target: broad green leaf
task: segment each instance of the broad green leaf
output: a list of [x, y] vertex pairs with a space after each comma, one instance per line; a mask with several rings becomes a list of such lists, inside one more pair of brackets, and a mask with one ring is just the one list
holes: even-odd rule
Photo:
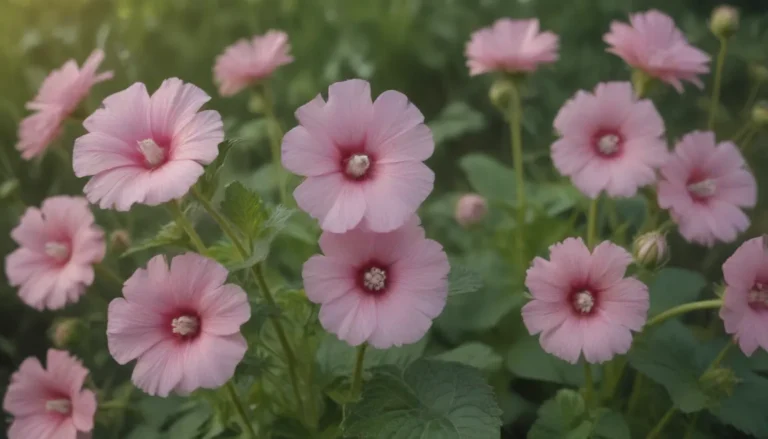
[[[356, 348], [350, 346], [332, 334], [326, 334], [320, 344], [316, 354], [316, 359], [321, 373], [329, 377], [348, 376], [353, 372], [356, 354]], [[382, 350], [368, 346], [364, 360], [364, 368], [368, 369], [379, 366], [392, 365], [404, 368], [422, 356], [429, 338], [425, 337], [416, 343]]]
[[267, 218], [266, 208], [261, 197], [248, 189], [239, 182], [232, 182], [226, 187], [225, 192], [224, 199], [221, 205], [221, 213], [247, 237], [251, 238], [256, 235]]
[[264, 210], [269, 213], [267, 218], [253, 236], [250, 256], [244, 261], [229, 266], [230, 271], [236, 271], [248, 268], [266, 259], [269, 253], [272, 243], [279, 233], [283, 230], [291, 216], [295, 211], [284, 206], [279, 205], [270, 210]]
[[209, 199], [213, 197], [220, 183], [220, 172], [231, 149], [240, 142], [237, 140], [229, 140], [219, 145], [219, 152], [215, 160], [205, 167], [205, 172], [198, 180], [196, 185], [201, 194]]
[[514, 171], [493, 158], [484, 154], [475, 153], [464, 156], [460, 160], [460, 165], [466, 174], [472, 188], [477, 192], [492, 201], [505, 202], [515, 204], [515, 189], [516, 185]]
[[449, 296], [454, 296], [473, 293], [479, 290], [483, 287], [483, 283], [478, 273], [464, 266], [455, 263], [451, 263], [451, 269], [448, 277], [449, 285]]
[[139, 425], [128, 434], [125, 439], [160, 439], [165, 436], [155, 429], [149, 426]]
[[582, 396], [578, 392], [568, 389], [561, 389], [555, 397], [545, 402], [538, 411], [538, 417], [528, 434], [528, 439], [559, 439], [563, 438], [574, 439], [589, 439], [593, 425], [587, 417], [586, 406]]
[[482, 130], [486, 124], [484, 115], [463, 102], [452, 102], [445, 106], [439, 115], [429, 125], [436, 145], [459, 138], [464, 135]]
[[622, 414], [614, 411], [606, 410], [599, 413], [593, 429], [593, 437], [608, 439], [631, 439], [631, 434], [630, 429], [625, 420]]
[[122, 257], [128, 256], [134, 253], [159, 247], [168, 246], [187, 247], [188, 243], [188, 239], [182, 228], [174, 222], [163, 225], [156, 235], [137, 244], [127, 249], [121, 256]]
[[199, 405], [194, 409], [184, 414], [173, 423], [167, 433], [169, 438], [195, 438], [203, 425], [211, 416], [211, 409], [206, 405]]
[[710, 409], [713, 414], [721, 421], [734, 427], [743, 432], [759, 438], [768, 437], [768, 418], [765, 403], [768, 392], [768, 379], [753, 373], [739, 371], [743, 381], [734, 387], [732, 395]]
[[706, 280], [701, 274], [688, 270], [677, 268], [664, 268], [659, 272], [655, 278], [650, 284], [650, 306], [649, 315], [653, 316], [673, 307], [681, 304], [695, 301], [698, 297], [700, 292], [706, 285]]
[[696, 344], [688, 328], [678, 322], [668, 322], [644, 338], [636, 340], [628, 356], [629, 362], [634, 368], [649, 378], [665, 387], [676, 407], [683, 412], [688, 413], [704, 409], [708, 403], [708, 397], [699, 384], [699, 379], [704, 370], [697, 362], [695, 349]]
[[342, 424], [345, 434], [364, 438], [386, 439], [399, 438], [442, 439], [485, 439], [498, 437], [501, 424], [501, 412], [490, 388], [477, 370], [463, 365], [432, 360], [419, 360], [404, 369], [389, 366], [376, 370], [372, 379], [365, 383], [361, 402], [352, 406]]
[[[507, 355], [507, 368], [518, 377], [569, 385], [577, 386], [582, 384], [584, 380], [583, 366], [579, 364], [571, 364], [553, 355], [546, 353], [541, 347], [537, 336], [522, 336], [510, 348]], [[592, 368], [593, 378], [597, 382], [600, 377], [599, 372], [600, 368]]]
[[478, 342], [469, 342], [449, 351], [447, 351], [435, 356], [434, 358], [440, 360], [465, 364], [486, 372], [492, 372], [501, 368], [503, 361], [502, 357], [498, 354], [488, 345]]

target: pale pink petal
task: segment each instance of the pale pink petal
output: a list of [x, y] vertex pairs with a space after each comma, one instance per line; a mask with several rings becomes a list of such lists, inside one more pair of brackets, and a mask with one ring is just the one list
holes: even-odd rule
[[420, 111], [403, 94], [396, 91], [386, 91], [379, 96], [373, 104], [373, 116], [367, 139], [367, 151], [377, 156], [377, 163], [395, 163], [401, 161], [423, 161], [430, 157], [434, 150], [434, 143], [430, 129], [423, 124], [424, 118]]
[[550, 259], [553, 265], [557, 267], [557, 270], [563, 270], [570, 278], [573, 284], [586, 281], [589, 275], [591, 262], [591, 256], [589, 250], [586, 246], [581, 238], [566, 238], [562, 243], [555, 244], [550, 247]]
[[[170, 325], [170, 321], [161, 313], [143, 306], [131, 303], [121, 298], [117, 298], [110, 303], [108, 309], [107, 338], [109, 351], [113, 358], [120, 364], [125, 364], [143, 355], [150, 349], [167, 338], [167, 330], [163, 326]], [[154, 290], [146, 293], [157, 294]]]
[[224, 52], [217, 57], [214, 69], [214, 77], [219, 86], [219, 93], [223, 96], [231, 96], [241, 91], [249, 86], [257, 83], [267, 78], [280, 66], [291, 63], [293, 59], [288, 53], [290, 49], [287, 33], [271, 30], [262, 36], [256, 36], [250, 41], [243, 39], [226, 48]]
[[497, 20], [492, 27], [478, 30], [472, 34], [471, 40], [467, 43], [465, 53], [471, 76], [488, 72], [499, 71], [512, 73], [519, 72], [530, 72], [536, 70], [540, 64], [551, 63], [558, 59], [558, 36], [550, 32], [540, 32], [538, 19], [514, 20], [505, 18]]
[[314, 136], [301, 125], [290, 130], [283, 138], [281, 158], [283, 166], [288, 170], [294, 173], [305, 176], [316, 176], [341, 171], [341, 156], [339, 152], [328, 139], [323, 136]]
[[72, 417], [73, 424], [78, 431], [85, 432], [91, 431], [94, 426], [94, 418], [97, 407], [96, 395], [91, 391], [85, 390], [73, 397], [72, 404], [73, 408]]
[[236, 366], [242, 361], [248, 346], [243, 336], [239, 332], [234, 334], [225, 336], [218, 336], [206, 334], [201, 335], [198, 339], [189, 344], [184, 356], [184, 366], [183, 376], [176, 390], [183, 394], [187, 394], [198, 388], [214, 389], [223, 385], [234, 376]]
[[192, 84], [186, 83], [177, 78], [171, 78], [164, 81], [150, 99], [149, 115], [152, 134], [152, 138], [176, 138], [177, 131], [187, 125], [202, 107], [210, 98], [203, 90]]
[[32, 438], [39, 439], [76, 439], [76, 431], [74, 427], [71, 423], [62, 423], [63, 430], [59, 430], [60, 424], [58, 421], [47, 414], [42, 414], [16, 419], [12, 422], [8, 431], [8, 439], [28, 439]]
[[366, 81], [354, 79], [332, 84], [329, 88], [328, 101], [325, 107], [327, 114], [327, 128], [330, 136], [336, 144], [342, 147], [356, 147], [365, 143], [367, 130], [373, 114], [373, 105], [371, 101], [370, 84]]
[[603, 312], [603, 318], [616, 325], [620, 325], [635, 331], [640, 331], [647, 320], [647, 315], [650, 305], [650, 299], [647, 286], [639, 280], [632, 278], [626, 278], [614, 284], [609, 288], [601, 292], [599, 307]]
[[417, 161], [411, 161], [387, 164], [378, 164], [376, 178], [364, 185], [365, 197], [367, 204], [365, 215], [368, 225], [373, 232], [388, 232], [401, 226], [411, 217], [433, 189], [434, 181], [434, 173], [422, 163]]
[[172, 160], [193, 160], [202, 164], [210, 164], [218, 155], [218, 145], [224, 141], [223, 123], [218, 112], [211, 110], [206, 110], [196, 114], [184, 125], [177, 125], [171, 152]]
[[598, 316], [587, 321], [583, 321], [580, 329], [583, 333], [583, 352], [585, 360], [590, 363], [601, 363], [609, 360], [618, 354], [625, 354], [631, 348], [632, 336], [630, 330], [623, 326], [609, 321], [601, 316]]
[[226, 284], [209, 290], [208, 294], [201, 295], [199, 307], [201, 316], [204, 322], [202, 330], [205, 334], [224, 336], [239, 333], [240, 327], [250, 319], [251, 313], [247, 295], [240, 286], [233, 284]]
[[556, 328], [571, 316], [572, 311], [569, 307], [564, 305], [562, 301], [558, 302], [552, 302], [541, 300], [531, 300], [521, 308], [523, 321], [529, 333], [533, 335]]
[[[357, 273], [355, 268], [345, 261], [325, 256], [315, 255], [306, 262], [303, 267], [302, 276], [306, 293], [310, 301], [320, 304], [331, 301], [348, 293], [357, 287], [354, 277]], [[349, 239], [346, 239], [347, 242], [353, 242]]]
[[369, 338], [377, 326], [376, 298], [366, 296], [357, 292], [351, 292], [324, 304], [321, 308], [319, 315], [320, 322], [326, 330], [335, 334], [342, 340], [353, 346], [357, 346]]
[[547, 352], [574, 364], [578, 361], [584, 342], [584, 336], [578, 319], [566, 319], [560, 324], [541, 333], [540, 339], [540, 343], [543, 349]]
[[122, 140], [103, 133], [96, 132], [87, 134], [76, 139], [73, 154], [73, 164], [75, 175], [81, 177], [93, 175], [116, 168], [135, 165], [136, 158], [139, 153], [135, 146], [127, 144]]
[[621, 280], [624, 276], [626, 269], [633, 260], [632, 255], [623, 248], [616, 245], [608, 241], [604, 241], [597, 246], [592, 253], [589, 271], [589, 275], [590, 284], [600, 289], [605, 289], [611, 287]]
[[763, 262], [766, 251], [764, 244], [765, 241], [763, 237], [758, 237], [749, 240], [742, 244], [733, 255], [726, 260], [722, 267], [723, 274], [726, 284], [730, 287], [734, 287], [746, 290], [751, 289], [757, 278]]
[[180, 382], [183, 376], [187, 348], [186, 344], [179, 345], [174, 339], [164, 339], [150, 348], [138, 357], [132, 376], [132, 380], [135, 385], [150, 395], [155, 396], [167, 397]]
[[[173, 297], [177, 305], [188, 304], [199, 304], [204, 295], [209, 295], [208, 299], [213, 299], [211, 292], [223, 285], [229, 273], [225, 267], [214, 260], [191, 252], [176, 256], [171, 260], [170, 273], [168, 279]], [[229, 290], [225, 293], [235, 292], [237, 290]]]
[[307, 178], [294, 192], [294, 196], [298, 205], [313, 217], [319, 220], [322, 228], [331, 232], [342, 233], [351, 229], [358, 225], [366, 211], [366, 200], [365, 195], [361, 187], [348, 181], [339, 172], [320, 176]]
[[103, 102], [103, 108], [97, 110], [83, 122], [84, 127], [90, 132], [99, 132], [122, 140], [127, 143], [132, 144], [151, 137], [150, 112], [150, 97], [143, 83], [134, 83], [131, 87], [107, 97]]
[[368, 260], [372, 258], [378, 241], [376, 235], [367, 232], [358, 228], [342, 234], [340, 233], [323, 232], [319, 241], [319, 245], [324, 254], [335, 259], [342, 260], [352, 265]]

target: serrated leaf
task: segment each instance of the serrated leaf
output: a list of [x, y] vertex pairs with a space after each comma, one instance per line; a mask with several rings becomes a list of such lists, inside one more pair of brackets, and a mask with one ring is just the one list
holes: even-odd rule
[[477, 192], [492, 201], [503, 202], [511, 204], [515, 204], [515, 190], [516, 184], [514, 171], [493, 158], [484, 154], [474, 153], [465, 156], [460, 159], [460, 166], [466, 174], [472, 188]]
[[485, 439], [499, 436], [501, 412], [490, 388], [477, 370], [463, 365], [432, 360], [418, 360], [403, 370], [392, 367], [386, 367], [376, 370], [372, 379], [365, 383], [361, 402], [352, 406], [342, 425], [345, 434], [365, 438], [387, 439], [398, 438], [443, 439]]
[[121, 258], [138, 252], [164, 246], [173, 246], [186, 247], [188, 242], [187, 237], [182, 228], [178, 226], [174, 221], [163, 226], [154, 237], [147, 239], [131, 247], [121, 254]]
[[[524, 378], [577, 386], [583, 384], [584, 379], [583, 366], [576, 364], [571, 364], [542, 350], [537, 336], [522, 336], [510, 348], [507, 355], [507, 366], [510, 371], [519, 377]], [[600, 378], [600, 368], [592, 368], [593, 379], [598, 382]]]
[[653, 316], [668, 309], [681, 304], [695, 301], [701, 291], [706, 285], [706, 280], [701, 274], [688, 270], [677, 268], [664, 268], [657, 275], [651, 283], [649, 288], [650, 298], [650, 306], [649, 315]]
[[254, 192], [249, 190], [241, 183], [236, 181], [228, 185], [225, 190], [224, 200], [221, 204], [221, 213], [248, 238], [252, 238], [256, 236], [263, 224], [267, 218], [266, 208], [261, 197]]
[[[321, 341], [316, 354], [316, 359], [321, 373], [330, 377], [349, 376], [353, 370], [356, 353], [355, 348], [340, 340], [334, 334], [326, 334]], [[364, 360], [364, 368], [368, 369], [381, 366], [392, 365], [403, 368], [422, 356], [428, 340], [425, 336], [417, 343], [384, 349], [368, 348]]]
[[586, 418], [586, 403], [578, 392], [568, 389], [561, 389], [555, 397], [545, 402], [538, 411], [538, 417], [528, 434], [529, 439], [557, 439], [561, 438], [578, 439], [587, 439], [592, 429], [592, 423]]
[[432, 358], [444, 361], [455, 362], [474, 367], [482, 371], [489, 372], [494, 372], [501, 368], [503, 361], [502, 357], [498, 354], [488, 345], [478, 342], [469, 342], [449, 351], [444, 352]]
[[593, 429], [593, 436], [597, 438], [612, 439], [631, 439], [631, 431], [622, 414], [617, 412], [605, 409], [599, 413]]
[[636, 340], [628, 356], [629, 362], [632, 366], [649, 378], [665, 387], [676, 407], [683, 412], [688, 413], [704, 409], [708, 403], [708, 397], [699, 384], [699, 378], [704, 370], [698, 363], [696, 359], [695, 343], [689, 329], [678, 322], [668, 322], [643, 339]]
[[267, 218], [254, 237], [250, 254], [247, 260], [233, 264], [227, 267], [232, 271], [236, 271], [248, 268], [266, 259], [269, 254], [272, 243], [277, 236], [285, 227], [288, 221], [295, 211], [284, 206], [279, 205], [272, 209]]
[[219, 151], [215, 160], [206, 166], [204, 174], [197, 181], [196, 186], [200, 193], [208, 199], [212, 198], [218, 188], [220, 171], [231, 149], [239, 143], [239, 140], [235, 139], [231, 139], [219, 145]]
[[483, 287], [482, 279], [478, 273], [464, 266], [452, 263], [451, 264], [451, 269], [448, 277], [449, 287], [449, 296], [456, 296], [466, 294], [473, 293], [479, 290]]
[[768, 437], [768, 417], [765, 412], [765, 400], [768, 393], [768, 379], [755, 374], [742, 372], [741, 376], [743, 380], [734, 387], [733, 394], [709, 410], [721, 421], [732, 426], [745, 433], [761, 438]]

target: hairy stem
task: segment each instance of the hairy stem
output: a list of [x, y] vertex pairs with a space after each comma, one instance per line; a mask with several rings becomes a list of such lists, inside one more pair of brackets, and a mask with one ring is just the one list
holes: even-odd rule
[[588, 248], [592, 249], [596, 242], [597, 236], [597, 213], [599, 196], [591, 201], [588, 212], [587, 223], [587, 232], [586, 243]]
[[207, 249], [199, 235], [186, 217], [181, 207], [181, 204], [179, 200], [172, 200], [168, 205], [177, 224], [183, 229], [190, 239], [193, 245], [198, 252], [204, 255], [206, 253]]
[[661, 313], [648, 320], [645, 326], [645, 329], [660, 323], [668, 319], [691, 311], [703, 309], [716, 309], [722, 307], [722, 299], [712, 299], [703, 301], [689, 303], [677, 306]]
[[232, 380], [227, 382], [226, 387], [228, 393], [236, 409], [240, 418], [241, 423], [244, 429], [248, 433], [248, 437], [252, 439], [257, 439], [257, 436], [248, 418], [247, 413], [239, 397], [236, 389], [233, 384]]
[[358, 347], [357, 352], [356, 361], [353, 373], [353, 378], [351, 386], [351, 392], [353, 396], [357, 397], [360, 393], [362, 389], [362, 374], [364, 367], [364, 359], [367, 347], [367, 343], [363, 343]]
[[676, 408], [674, 406], [669, 409], [659, 421], [653, 429], [647, 436], [646, 439], [653, 439], [659, 436], [661, 432], [671, 419], [676, 412]]
[[720, 38], [720, 47], [717, 59], [717, 61], [714, 82], [709, 114], [708, 124], [708, 128], [711, 132], [713, 130], [719, 103], [723, 67], [727, 50], [727, 40], [724, 38]]

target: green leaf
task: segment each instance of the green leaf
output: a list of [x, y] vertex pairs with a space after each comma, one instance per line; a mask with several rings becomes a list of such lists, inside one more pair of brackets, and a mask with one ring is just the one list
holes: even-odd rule
[[503, 360], [501, 356], [495, 352], [490, 346], [479, 342], [469, 342], [449, 351], [443, 352], [433, 358], [444, 361], [455, 362], [465, 364], [486, 372], [494, 372], [501, 368]]
[[574, 439], [589, 439], [593, 424], [587, 419], [586, 404], [582, 397], [578, 392], [568, 389], [561, 389], [555, 397], [545, 402], [538, 411], [538, 417], [528, 434], [528, 439], [559, 439], [563, 438]]
[[[569, 385], [577, 386], [582, 384], [584, 380], [583, 366], [576, 364], [571, 364], [553, 355], [546, 353], [541, 347], [537, 336], [522, 336], [510, 348], [507, 355], [507, 368], [518, 377]], [[597, 382], [600, 377], [598, 368], [592, 368], [593, 378]]]
[[765, 412], [765, 401], [768, 394], [768, 379], [756, 374], [741, 372], [743, 381], [735, 386], [732, 395], [719, 403], [710, 410], [719, 420], [734, 427], [743, 432], [759, 438], [768, 437], [768, 417]]
[[420, 360], [401, 370], [391, 366], [378, 369], [371, 380], [365, 383], [361, 402], [352, 406], [342, 425], [345, 434], [365, 438], [389, 439], [394, 438], [445, 439], [484, 439], [498, 437], [501, 424], [501, 412], [490, 388], [477, 370], [463, 365], [432, 360]]
[[514, 204], [515, 200], [515, 189], [516, 185], [514, 171], [510, 169], [495, 159], [483, 154], [474, 153], [465, 156], [460, 159], [460, 166], [466, 174], [472, 188], [477, 192], [490, 200], [500, 202], [498, 201]]
[[439, 115], [429, 125], [432, 132], [435, 144], [440, 145], [445, 142], [457, 139], [464, 135], [483, 130], [486, 124], [483, 114], [463, 102], [452, 102], [445, 106]]
[[233, 139], [219, 145], [219, 152], [215, 160], [205, 167], [205, 171], [196, 184], [197, 188], [207, 199], [211, 199], [217, 190], [220, 181], [219, 176], [221, 170], [231, 149], [239, 143], [239, 140]]
[[688, 270], [677, 268], [665, 268], [659, 272], [650, 285], [650, 306], [649, 315], [653, 316], [673, 307], [681, 304], [695, 301], [698, 297], [700, 292], [707, 284], [706, 280], [701, 274]]
[[221, 211], [224, 216], [243, 233], [247, 238], [254, 238], [267, 218], [266, 208], [261, 197], [248, 189], [239, 182], [236, 181], [228, 185], [225, 190], [224, 200], [221, 205]]
[[155, 236], [145, 240], [127, 249], [121, 256], [122, 257], [128, 256], [134, 253], [159, 247], [167, 246], [188, 247], [188, 239], [182, 228], [178, 226], [175, 222], [171, 222], [162, 226]]
[[689, 413], [704, 409], [708, 403], [708, 397], [699, 384], [699, 378], [704, 370], [698, 363], [695, 349], [696, 343], [689, 329], [680, 323], [675, 321], [666, 323], [644, 338], [636, 340], [628, 356], [629, 362], [633, 367], [649, 378], [665, 387], [676, 407], [683, 412]]
[[168, 431], [168, 437], [173, 438], [195, 438], [201, 428], [212, 415], [211, 410], [207, 405], [201, 405], [196, 408], [184, 414], [174, 422]]
[[285, 227], [289, 219], [295, 211], [279, 204], [269, 212], [268, 218], [264, 221], [262, 226], [255, 235], [252, 241], [252, 246], [249, 258], [245, 261], [234, 264], [228, 267], [232, 271], [236, 271], [248, 268], [266, 259], [269, 254], [272, 243], [277, 236]]
[[452, 263], [451, 264], [451, 269], [448, 277], [449, 285], [449, 296], [454, 296], [473, 293], [479, 290], [483, 287], [482, 279], [478, 273], [464, 266]]
[[[332, 334], [326, 334], [320, 343], [316, 357], [321, 373], [329, 377], [350, 376], [353, 370], [356, 356], [356, 348], [350, 346]], [[364, 368], [368, 369], [380, 366], [391, 365], [404, 368], [422, 356], [429, 338], [425, 337], [417, 343], [381, 350], [368, 346], [364, 360]]]
[[598, 416], [593, 432], [594, 437], [608, 439], [631, 439], [631, 434], [630, 429], [622, 414], [617, 412], [605, 409]]

